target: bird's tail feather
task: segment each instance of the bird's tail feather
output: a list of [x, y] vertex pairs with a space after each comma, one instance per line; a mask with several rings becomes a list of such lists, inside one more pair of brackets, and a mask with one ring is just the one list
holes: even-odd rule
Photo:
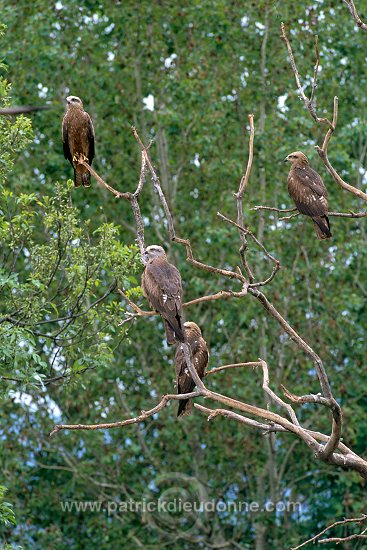
[[167, 344], [170, 345], [174, 345], [176, 342], [174, 329], [168, 321], [164, 319], [164, 328], [165, 328]]
[[318, 239], [322, 240], [331, 238], [332, 236], [330, 229], [330, 225], [328, 217], [325, 215], [323, 216], [317, 217], [313, 217], [312, 220], [313, 220], [316, 233]]
[[178, 417], [182, 418], [182, 417], [190, 415], [192, 411], [193, 407], [192, 400], [190, 399], [186, 399], [188, 400], [183, 400], [179, 401], [177, 416]]
[[83, 184], [82, 175], [83, 177], [82, 173], [81, 173], [75, 169], [74, 170], [74, 183], [75, 187], [79, 187]]
[[90, 187], [91, 185], [90, 180], [91, 182], [91, 176], [89, 172], [90, 171], [85, 171], [82, 176], [82, 183], [84, 187]]
[[165, 319], [164, 322], [167, 340], [167, 344], [170, 345], [174, 344], [177, 342], [185, 343], [185, 337], [183, 325], [182, 320], [177, 315], [175, 318]]
[[75, 169], [74, 167], [74, 181], [75, 187], [79, 187], [83, 185], [85, 187], [90, 187], [90, 183], [91, 177], [89, 171], [85, 170]]

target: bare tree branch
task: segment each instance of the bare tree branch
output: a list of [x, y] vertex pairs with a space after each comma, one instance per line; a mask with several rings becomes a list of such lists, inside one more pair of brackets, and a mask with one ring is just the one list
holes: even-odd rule
[[289, 220], [295, 217], [298, 217], [300, 214], [300, 212], [297, 212], [297, 213], [287, 216], [282, 217], [277, 220], [280, 221], [284, 221]]
[[327, 459], [335, 450], [338, 446], [342, 433], [342, 417], [341, 408], [334, 398], [326, 398], [320, 395], [307, 395], [299, 397], [292, 394], [282, 385], [283, 392], [288, 398], [290, 400], [295, 403], [317, 403], [327, 407], [332, 411], [333, 416], [332, 433], [327, 443], [321, 452], [324, 459]]
[[358, 27], [364, 30], [367, 30], [367, 24], [363, 22], [360, 18], [358, 14], [355, 6], [353, 0], [343, 0], [344, 2], [348, 7]]
[[[316, 48], [316, 60], [314, 82], [310, 100], [308, 99], [301, 84], [300, 78], [290, 43], [287, 36], [284, 23], [281, 23], [281, 27], [282, 37], [286, 45], [290, 59], [291, 64], [295, 77], [297, 86], [302, 99], [312, 118], [319, 124], [324, 124], [328, 126], [328, 130], [325, 136], [323, 144], [321, 148], [318, 146], [315, 147], [322, 161], [333, 178], [336, 183], [346, 190], [363, 200], [367, 202], [367, 194], [344, 181], [331, 164], [328, 158], [327, 151], [328, 145], [332, 135], [336, 128], [338, 115], [338, 98], [334, 96], [333, 117], [332, 122], [327, 118], [322, 118], [318, 117], [312, 102], [314, 97], [315, 82], [317, 82], [318, 54], [318, 44]], [[351, 2], [347, 2], [350, 8], [351, 6]]]
[[281, 23], [281, 27], [282, 37], [285, 42], [288, 52], [291, 64], [295, 77], [298, 90], [303, 101], [306, 107], [309, 111], [312, 117], [317, 123], [326, 124], [330, 128], [334, 130], [333, 124], [330, 120], [326, 118], [318, 117], [315, 109], [312, 102], [314, 98], [314, 88], [316, 87], [315, 82], [317, 83], [318, 56], [318, 45], [316, 50], [317, 54], [315, 67], [314, 84], [310, 100], [306, 95], [300, 80], [300, 76], [296, 65], [292, 49], [289, 41], [286, 34], [285, 27], [284, 23]]
[[[264, 253], [267, 258], [274, 263], [273, 273], [264, 281], [257, 282], [253, 282], [248, 285], [249, 289], [251, 287], [263, 286], [269, 283], [273, 279], [280, 268], [280, 263], [273, 255], [269, 253], [265, 247], [255, 236], [252, 231], [247, 228], [242, 227], [242, 226], [225, 216], [218, 212], [217, 213], [218, 217], [238, 228], [241, 235], [249, 235], [256, 244]], [[246, 245], [247, 247], [247, 240]]]
[[[215, 294], [211, 295], [203, 296], [192, 300], [188, 302], [183, 303], [182, 306], [184, 308], [201, 303], [205, 302], [218, 300], [222, 299], [237, 298], [245, 296], [247, 293], [247, 287], [248, 286], [244, 285], [243, 289], [237, 292], [231, 291], [221, 290]], [[136, 312], [136, 316], [146, 317], [150, 316], [159, 315], [158, 312], [152, 311], [145, 311], [141, 309], [138, 305], [131, 301], [121, 289], [118, 289], [118, 293], [125, 299], [128, 304]]]
[[[328, 212], [327, 215], [331, 217], [356, 218], [360, 218], [367, 217], [367, 212], [356, 212], [352, 211], [346, 212]], [[275, 207], [271, 207], [260, 205], [258, 205], [250, 209], [256, 211], [261, 210], [274, 211], [280, 213], [290, 212], [294, 212], [297, 208], [286, 209], [282, 209]], [[297, 211], [295, 214], [289, 216], [278, 218], [278, 221], [284, 221], [300, 215]]]
[[258, 361], [254, 361], [250, 362], [240, 363], [225, 365], [211, 369], [205, 373], [205, 376], [208, 376], [224, 370], [231, 369], [235, 368], [235, 369], [239, 368], [248, 367], [254, 367], [261, 366], [261, 362], [260, 360]]
[[347, 524], [354, 523], [360, 524], [367, 521], [367, 515], [363, 514], [360, 518], [350, 518], [335, 522], [330, 525], [324, 529], [318, 534], [299, 545], [290, 549], [293, 550], [298, 550], [302, 548], [312, 542], [316, 542], [316, 541], [320, 544], [330, 542], [341, 542], [354, 539], [359, 537], [362, 538], [367, 538], [364, 534], [365, 531], [356, 537], [355, 535], [350, 535], [354, 538], [350, 539], [349, 537], [343, 538], [338, 538], [318, 540], [321, 536], [334, 527], [342, 525], [343, 526]]
[[17, 106], [6, 108], [1, 108], [0, 111], [0, 115], [14, 115], [25, 114], [33, 112], [41, 111], [50, 109], [54, 108], [50, 105], [44, 105], [42, 106]]
[[142, 151], [141, 164], [141, 169], [139, 181], [136, 189], [134, 193], [126, 192], [123, 193], [118, 191], [106, 183], [91, 167], [91, 166], [80, 157], [78, 162], [87, 168], [91, 175], [103, 186], [117, 198], [122, 198], [129, 201], [131, 205], [136, 223], [137, 241], [141, 256], [141, 260], [144, 265], [144, 255], [145, 246], [144, 237], [144, 224], [139, 205], [138, 200], [145, 183], [146, 165], [146, 159]]
[[254, 420], [250, 419], [226, 409], [212, 409], [203, 406], [195, 402], [194, 406], [196, 409], [208, 415], [208, 421], [213, 419], [220, 415], [224, 417], [230, 418], [247, 425], [253, 427], [260, 429], [267, 433], [274, 431], [286, 431], [282, 426], [274, 424], [264, 424]]
[[50, 433], [50, 437], [54, 436], [57, 433], [62, 430], [89, 430], [110, 429], [122, 427], [124, 426], [141, 422], [152, 416], [167, 406], [168, 402], [171, 400], [179, 400], [197, 397], [201, 393], [197, 392], [192, 392], [187, 394], [168, 394], [162, 397], [161, 401], [153, 408], [147, 411], [141, 411], [141, 414], [136, 417], [121, 421], [108, 423], [92, 424], [63, 424], [55, 425], [53, 429]]
[[[235, 195], [237, 204], [237, 220], [238, 226], [243, 226], [243, 201], [242, 203], [243, 196], [248, 184], [251, 172], [253, 162], [254, 150], [254, 134], [255, 136], [254, 117], [253, 113], [248, 115], [250, 127], [249, 150], [248, 161], [245, 173], [241, 179], [238, 192], [233, 194]], [[239, 252], [242, 264], [247, 274], [250, 284], [254, 282], [254, 276], [247, 261], [246, 254], [248, 246], [245, 232], [240, 231], [241, 246]]]
[[281, 209], [276, 207], [272, 207], [259, 205], [251, 208], [251, 210], [256, 211], [261, 210], [265, 210], [285, 213], [286, 212], [293, 212], [297, 210], [297, 208], [295, 207], [287, 209]]

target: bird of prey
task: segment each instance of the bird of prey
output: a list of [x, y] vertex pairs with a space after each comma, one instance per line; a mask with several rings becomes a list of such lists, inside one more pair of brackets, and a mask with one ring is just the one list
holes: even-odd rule
[[64, 155], [70, 162], [74, 169], [74, 181], [75, 187], [83, 186], [90, 187], [90, 174], [86, 167], [78, 163], [79, 159], [86, 161], [91, 166], [94, 157], [95, 149], [94, 143], [95, 137], [93, 124], [90, 116], [83, 108], [83, 104], [80, 98], [75, 96], [67, 96], [67, 107], [62, 124], [62, 134]]
[[[207, 364], [208, 364], [209, 354], [206, 342], [203, 338], [199, 326], [193, 322], [185, 322], [184, 326], [185, 328], [186, 340], [191, 349], [194, 366], [200, 379], [203, 378]], [[177, 348], [175, 356], [175, 362], [177, 389], [177, 394], [189, 393], [193, 391], [195, 387], [195, 383], [190, 375], [185, 359], [184, 352], [180, 344]], [[189, 399], [179, 401], [177, 417], [189, 415], [192, 410], [192, 401]]]
[[328, 209], [327, 190], [320, 175], [310, 167], [306, 156], [302, 152], [298, 151], [290, 154], [285, 158], [284, 162], [290, 162], [291, 166], [288, 178], [288, 190], [299, 212], [312, 218], [318, 239], [326, 239], [331, 238], [331, 234], [329, 220], [327, 216]]
[[167, 344], [171, 345], [178, 341], [185, 342], [185, 336], [183, 326], [182, 301], [182, 286], [180, 274], [176, 267], [168, 262], [164, 249], [161, 246], [153, 245], [145, 249], [144, 255], [147, 262], [142, 277], [142, 288], [144, 296], [148, 299], [152, 308], [159, 313], [162, 317], [166, 332]]

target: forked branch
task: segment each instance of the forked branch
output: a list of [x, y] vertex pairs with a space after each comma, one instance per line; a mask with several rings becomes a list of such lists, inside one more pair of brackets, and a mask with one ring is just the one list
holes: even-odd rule
[[[316, 60], [314, 78], [314, 82], [310, 98], [307, 97], [302, 86], [299, 73], [295, 61], [290, 42], [287, 36], [284, 23], [281, 26], [282, 37], [285, 43], [289, 55], [292, 68], [300, 95], [305, 105], [313, 119], [319, 124], [327, 125], [328, 129], [321, 147], [317, 146], [315, 147], [320, 157], [326, 168], [333, 178], [336, 183], [344, 189], [358, 197], [360, 199], [367, 202], [367, 194], [344, 181], [329, 161], [328, 156], [328, 147], [330, 139], [336, 128], [338, 115], [338, 98], [334, 96], [333, 115], [332, 122], [327, 118], [318, 117], [313, 103], [315, 90], [317, 82], [317, 74], [319, 58], [318, 41], [316, 37]], [[352, 7], [356, 15], [355, 7], [352, 1], [346, 1], [353, 14]]]
[[[253, 160], [254, 132], [253, 115], [249, 115], [250, 129], [249, 154], [246, 171], [240, 182], [239, 189], [235, 195], [237, 203], [237, 222], [219, 213], [221, 219], [235, 227], [239, 231], [243, 264], [247, 275], [242, 274], [240, 267], [234, 270], [226, 268], [212, 266], [195, 258], [190, 241], [176, 235], [172, 216], [158, 177], [148, 152], [149, 147], [144, 146], [135, 128], [131, 129], [141, 149], [142, 161], [141, 173], [137, 189], [134, 194], [114, 192], [115, 196], [126, 199], [137, 204], [139, 195], [144, 185], [146, 168], [151, 174], [152, 182], [162, 204], [166, 218], [168, 232], [171, 240], [185, 246], [188, 262], [195, 267], [205, 271], [240, 283], [241, 289], [237, 291], [222, 290], [212, 295], [199, 297], [183, 305], [187, 307], [199, 303], [233, 297], [242, 299], [249, 295], [258, 300], [268, 313], [312, 361], [323, 393], [319, 395], [298, 397], [289, 392], [285, 392], [290, 402], [300, 404], [312, 401], [318, 406], [326, 406], [332, 412], [332, 427], [330, 436], [301, 426], [292, 405], [286, 402], [271, 389], [269, 371], [266, 362], [262, 360], [221, 366], [210, 370], [205, 376], [211, 376], [221, 371], [256, 366], [262, 367], [263, 376], [262, 387], [272, 402], [283, 414], [249, 404], [215, 392], [211, 391], [198, 376], [194, 368], [190, 348], [186, 344], [182, 344], [188, 368], [197, 388], [196, 392], [183, 395], [166, 394], [157, 405], [148, 411], [143, 411], [139, 416], [118, 422], [88, 425], [83, 424], [55, 426], [52, 435], [63, 429], [105, 429], [123, 426], [143, 421], [166, 407], [169, 401], [189, 398], [204, 397], [227, 407], [212, 410], [195, 403], [196, 408], [208, 414], [208, 420], [220, 415], [228, 417], [266, 432], [278, 432], [291, 433], [303, 440], [317, 458], [327, 463], [354, 470], [367, 479], [367, 462], [362, 459], [340, 441], [342, 421], [340, 408], [333, 396], [321, 358], [300, 336], [271, 303], [258, 287], [270, 282], [280, 267], [278, 261], [243, 223], [243, 196], [248, 185]], [[250, 239], [273, 265], [273, 273], [264, 281], [255, 281], [252, 271], [246, 259], [245, 254], [248, 244], [247, 239]], [[317, 64], [316, 62], [313, 91], [308, 102], [310, 112], [314, 114], [318, 122], [327, 124], [329, 129], [324, 141], [325, 150], [336, 122], [337, 109], [332, 122], [318, 118], [312, 103], [317, 81]], [[144, 317], [156, 313], [144, 311], [129, 299], [121, 289], [120, 293], [135, 312], [131, 315]], [[137, 228], [140, 232], [139, 242], [142, 247], [144, 243], [144, 224], [139, 210], [135, 217]], [[269, 210], [282, 211], [271, 207], [263, 207]], [[110, 186], [104, 186], [112, 192]], [[344, 217], [344, 213], [335, 213]]]

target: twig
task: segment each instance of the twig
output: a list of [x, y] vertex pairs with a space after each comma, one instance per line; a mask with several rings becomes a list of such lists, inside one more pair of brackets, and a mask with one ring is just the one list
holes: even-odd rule
[[[328, 212], [327, 215], [331, 217], [356, 218], [360, 218], [367, 217], [367, 212], [356, 212], [352, 211], [346, 212]], [[252, 208], [253, 211], [264, 210], [273, 211], [281, 213], [290, 212], [294, 212], [297, 208], [286, 209], [282, 209], [275, 207], [271, 207], [259, 205]], [[288, 220], [301, 214], [297, 211], [295, 214], [285, 217], [278, 218], [278, 221]]]
[[254, 211], [262, 210], [266, 210], [285, 213], [288, 212], [293, 212], [297, 210], [297, 208], [295, 207], [287, 209], [281, 209], [276, 207], [272, 207], [266, 206], [258, 205], [250, 209]]
[[123, 193], [118, 191], [106, 183], [95, 171], [91, 166], [80, 157], [78, 162], [87, 168], [88, 170], [99, 183], [112, 193], [115, 197], [124, 199], [130, 201], [136, 224], [136, 229], [137, 235], [136, 240], [139, 247], [142, 263], [145, 264], [144, 255], [145, 246], [144, 237], [144, 225], [138, 201], [139, 196], [143, 188], [145, 182], [146, 166], [146, 158], [142, 151], [140, 178], [136, 189], [134, 193], [127, 192]]
[[[286, 34], [284, 23], [281, 24], [282, 37], [286, 45], [299, 92], [306, 107], [315, 121], [320, 124], [325, 124], [328, 126], [328, 130], [325, 136], [322, 147], [316, 146], [315, 148], [326, 168], [333, 178], [336, 183], [362, 200], [367, 201], [367, 194], [355, 187], [345, 182], [331, 164], [328, 158], [327, 150], [330, 139], [336, 128], [338, 115], [338, 97], [334, 96], [333, 117], [332, 122], [327, 118], [319, 118], [311, 101], [305, 94], [302, 86], [290, 43]], [[350, 9], [352, 8], [351, 4], [353, 0], [348, 0]], [[318, 46], [317, 48], [317, 57], [318, 55]], [[313, 97], [313, 93], [312, 91], [311, 97]]]
[[287, 216], [286, 216], [279, 218], [278, 217], [278, 221], [284, 221], [289, 220], [300, 215], [300, 212], [298, 212], [291, 215]]
[[355, 7], [353, 0], [343, 0], [348, 7], [358, 27], [364, 30], [367, 30], [367, 24], [363, 23], [363, 22], [360, 18]]
[[318, 39], [318, 35], [315, 35], [315, 48], [316, 58], [314, 72], [314, 78], [312, 88], [311, 95], [309, 100], [312, 105], [313, 103], [314, 97], [317, 86], [317, 80], [319, 64], [319, 58]]
[[158, 315], [158, 313], [154, 311], [146, 311], [142, 310], [139, 306], [130, 300], [127, 296], [121, 289], [117, 289], [117, 291], [126, 301], [130, 307], [132, 307], [139, 317], [140, 316], [144, 317]]
[[329, 212], [328, 211], [328, 216], [338, 217], [353, 218], [358, 218], [367, 217], [367, 212], [358, 212], [356, 213], [352, 211], [348, 212], [350, 213]]
[[86, 167], [90, 173], [98, 182], [118, 198], [123, 198], [129, 200], [131, 199], [131, 193], [127, 192], [128, 193], [123, 193], [118, 191], [106, 183], [89, 164], [80, 157], [78, 161], [78, 163]]
[[214, 368], [210, 370], [205, 373], [205, 376], [208, 376], [224, 370], [235, 368], [252, 367], [262, 366], [260, 361], [253, 361], [251, 362], [240, 363], [224, 365], [219, 367]]
[[298, 334], [269, 301], [265, 295], [256, 288], [249, 288], [248, 291], [256, 298], [257, 298], [266, 310], [280, 325], [290, 337], [312, 360], [314, 364], [319, 380], [324, 396], [328, 398], [332, 398], [332, 394], [329, 382], [322, 362], [320, 358], [316, 353]]
[[282, 432], [287, 431], [282, 426], [274, 424], [264, 424], [259, 422], [252, 419], [247, 418], [232, 411], [225, 409], [212, 409], [203, 406], [197, 403], [194, 403], [194, 407], [198, 410], [208, 415], [208, 421], [220, 415], [224, 417], [230, 418], [255, 428], [263, 430], [267, 433], [274, 432]]
[[[297, 546], [292, 548], [291, 550], [298, 550], [303, 547], [312, 542], [314, 542], [318, 539], [324, 534], [331, 529], [337, 526], [341, 525], [345, 525], [351, 523], [362, 523], [366, 521], [367, 519], [367, 515], [363, 514], [360, 518], [348, 518], [343, 520], [337, 521], [327, 527], [319, 533], [301, 544]], [[340, 542], [345, 539], [339, 539], [339, 543]], [[326, 540], [328, 539], [324, 539], [324, 541]], [[317, 542], [321, 543], [321, 541]]]
[[266, 257], [274, 263], [273, 273], [265, 281], [259, 282], [253, 282], [248, 285], [248, 288], [253, 288], [259, 286], [264, 286], [270, 282], [274, 277], [280, 268], [280, 263], [273, 255], [269, 253], [265, 247], [254, 235], [251, 230], [240, 225], [227, 217], [223, 215], [219, 212], [217, 212], [218, 217], [219, 217], [228, 223], [238, 228], [240, 234], [249, 235], [258, 247], [262, 250]]
[[287, 411], [293, 423], [297, 426], [299, 426], [299, 422], [295, 413], [293, 409], [290, 405], [286, 403], [271, 390], [270, 386], [269, 373], [267, 364], [263, 359], [259, 359], [261, 366], [263, 370], [263, 386], [262, 386], [264, 390], [269, 396], [272, 400], [283, 408]]
[[111, 429], [141, 422], [152, 416], [166, 407], [170, 400], [179, 400], [197, 397], [201, 393], [195, 392], [191, 392], [186, 394], [170, 394], [164, 395], [159, 403], [151, 409], [147, 411], [141, 411], [140, 415], [136, 417], [121, 421], [109, 423], [93, 424], [63, 424], [55, 425], [53, 429], [50, 433], [50, 437], [54, 436], [57, 433], [62, 430], [88, 430]]
[[326, 398], [320, 395], [314, 395], [296, 396], [290, 392], [282, 385], [283, 392], [288, 398], [288, 399], [294, 403], [316, 403], [325, 406], [331, 410], [333, 415], [332, 432], [328, 441], [325, 446], [320, 452], [325, 460], [333, 453], [338, 446], [342, 433], [342, 413], [339, 405], [334, 398]]
[[[255, 131], [254, 124], [254, 115], [249, 113], [248, 117], [250, 126], [249, 150], [247, 167], [245, 173], [242, 177], [239, 185], [239, 189], [237, 193], [234, 193], [237, 205], [237, 222], [239, 226], [243, 226], [243, 201], [242, 203], [243, 196], [248, 184], [253, 162], [254, 140]], [[246, 254], [248, 246], [246, 234], [240, 231], [241, 246], [239, 252], [242, 264], [247, 274], [250, 283], [254, 283], [254, 276], [250, 267], [247, 261]]]
[[171, 240], [175, 240], [175, 232], [172, 217], [164, 194], [161, 187], [159, 178], [156, 173], [152, 163], [149, 157], [148, 150], [150, 146], [147, 149], [142, 142], [135, 127], [132, 127], [131, 129], [135, 138], [139, 144], [141, 148], [142, 153], [145, 158], [145, 160], [150, 171], [151, 172], [153, 184], [155, 189], [158, 194], [163, 207], [168, 225], [168, 229]]
[[[242, 290], [237, 292], [235, 291], [231, 291], [221, 290], [217, 293], [212, 295], [203, 296], [184, 303], [182, 305], [183, 309], [184, 308], [201, 303], [222, 299], [237, 298], [245, 296], [247, 293], [247, 285], [244, 285]], [[136, 316], [146, 317], [150, 316], [159, 315], [156, 311], [147, 311], [143, 310], [136, 304], [130, 300], [122, 289], [117, 289], [118, 293], [125, 299], [130, 307], [136, 312]]]
[[[290, 59], [291, 65], [295, 76], [297, 87], [306, 107], [309, 111], [313, 119], [317, 122], [322, 124], [326, 124], [330, 128], [334, 129], [332, 123], [326, 118], [322, 118], [318, 117], [314, 107], [310, 99], [306, 96], [300, 80], [300, 78], [294, 58], [291, 46], [286, 34], [285, 27], [284, 23], [281, 23], [281, 27], [282, 37], [285, 42], [288, 52]], [[311, 94], [311, 98], [313, 98], [313, 94]], [[317, 71], [316, 76], [317, 78]]]

